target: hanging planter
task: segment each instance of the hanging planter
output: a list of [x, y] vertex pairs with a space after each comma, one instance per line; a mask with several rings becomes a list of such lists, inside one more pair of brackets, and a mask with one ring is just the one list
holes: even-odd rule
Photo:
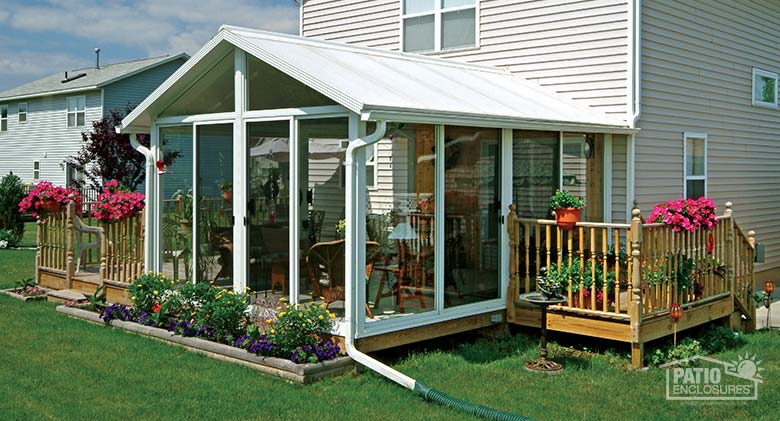
[[578, 222], [580, 222], [581, 218], [582, 209], [585, 205], [584, 200], [565, 191], [557, 191], [551, 198], [551, 206], [554, 211], [557, 225], [564, 230], [570, 230], [575, 227]]
[[165, 162], [161, 159], [156, 161], [157, 172], [161, 175], [167, 173], [167, 168]]

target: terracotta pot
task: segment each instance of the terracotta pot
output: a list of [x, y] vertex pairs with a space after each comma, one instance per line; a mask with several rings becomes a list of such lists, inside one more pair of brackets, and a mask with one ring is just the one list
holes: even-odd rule
[[181, 229], [187, 231], [191, 230], [192, 226], [192, 224], [190, 220], [182, 219], [179, 222]]
[[582, 209], [570, 208], [560, 208], [555, 210], [556, 223], [559, 227], [564, 230], [570, 230], [575, 227], [576, 223], [580, 222]]
[[223, 198], [226, 203], [232, 203], [232, 199], [233, 195], [232, 190], [225, 190], [227, 191], [223, 191]]
[[46, 199], [41, 202], [41, 208], [43, 211], [51, 213], [60, 211], [62, 208], [61, 204], [58, 202], [50, 199]]

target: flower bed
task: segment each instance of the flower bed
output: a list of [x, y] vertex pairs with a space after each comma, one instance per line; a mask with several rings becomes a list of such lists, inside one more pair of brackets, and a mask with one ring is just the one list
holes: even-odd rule
[[[113, 319], [107, 324], [111, 326], [164, 341], [169, 344], [183, 347], [189, 351], [199, 353], [218, 360], [242, 365], [266, 374], [277, 376], [293, 382], [307, 384], [320, 379], [345, 373], [353, 369], [355, 363], [348, 357], [339, 357], [332, 360], [315, 363], [297, 364], [287, 359], [259, 356], [236, 347], [195, 337], [188, 337], [163, 329], [129, 321], [123, 321], [119, 319]], [[105, 323], [98, 313], [91, 311], [72, 307], [58, 306], [57, 311], [66, 315], [86, 320], [95, 323]]]
[[22, 301], [37, 300], [42, 300], [47, 298], [47, 295], [50, 289], [44, 288], [34, 283], [32, 279], [28, 279], [17, 282], [17, 286], [14, 288], [0, 290], [0, 292]]

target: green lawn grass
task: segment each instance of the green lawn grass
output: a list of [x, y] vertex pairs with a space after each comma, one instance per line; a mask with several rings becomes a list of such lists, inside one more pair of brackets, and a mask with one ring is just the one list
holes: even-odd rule
[[30, 247], [37, 247], [37, 226], [36, 222], [25, 222], [25, 228], [23, 236], [21, 241], [16, 245], [19, 247], [29, 248]]
[[[291, 384], [242, 367], [212, 360], [144, 337], [66, 317], [54, 311], [54, 306], [46, 303], [24, 303], [0, 295], [0, 419], [59, 418], [97, 419], [134, 417], [176, 419], [189, 418], [330, 419], [469, 419], [462, 414], [425, 402], [408, 391], [372, 373], [347, 375], [306, 386]], [[502, 340], [475, 340], [464, 336], [461, 345], [449, 340], [379, 355], [399, 370], [453, 396], [541, 420], [581, 418], [596, 419], [777, 419], [776, 397], [780, 396], [780, 334], [751, 334], [743, 347], [720, 354], [719, 358], [736, 359], [738, 354], [758, 354], [764, 369], [758, 402], [696, 403], [665, 401], [665, 372], [661, 370], [632, 371], [621, 368], [629, 362], [625, 355], [583, 353], [552, 345], [553, 356], [567, 367], [559, 376], [541, 376], [523, 370], [523, 362], [536, 355], [537, 336], [532, 336], [518, 334]], [[17, 277], [32, 273], [33, 254], [27, 251], [0, 250], [0, 285], [11, 285]]]

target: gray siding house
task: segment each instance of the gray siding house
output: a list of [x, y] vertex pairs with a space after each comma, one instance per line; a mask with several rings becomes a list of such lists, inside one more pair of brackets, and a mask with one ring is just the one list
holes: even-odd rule
[[[780, 274], [780, 211], [778, 206], [780, 178], [780, 110], [778, 102], [780, 3], [767, 1], [685, 0], [592, 0], [588, 1], [464, 0], [306, 0], [301, 7], [301, 36], [502, 67], [579, 102], [625, 121], [629, 127], [640, 129], [636, 135], [611, 135], [588, 142], [595, 147], [600, 169], [568, 173], [567, 163], [576, 151], [572, 133], [559, 133], [558, 155], [545, 164], [532, 156], [543, 144], [529, 136], [513, 148], [515, 173], [537, 174], [550, 166], [557, 167], [558, 186], [588, 195], [588, 219], [609, 222], [626, 222], [634, 200], [646, 216], [655, 203], [685, 197], [711, 196], [722, 211], [725, 201], [734, 200], [734, 212], [743, 225], [756, 230], [758, 240], [767, 246], [766, 263], [756, 265], [757, 281]], [[515, 177], [512, 189], [534, 202], [532, 185]], [[377, 168], [382, 171], [381, 155]]]
[[91, 129], [91, 123], [116, 110], [124, 113], [127, 107], [137, 105], [183, 64], [189, 57], [185, 54], [179, 54], [104, 65], [97, 67], [78, 69], [52, 75], [0, 93], [0, 174], [5, 175], [12, 171], [26, 183], [36, 183], [42, 180], [47, 180], [63, 186], [76, 176], [64, 161], [81, 149], [82, 133]]

